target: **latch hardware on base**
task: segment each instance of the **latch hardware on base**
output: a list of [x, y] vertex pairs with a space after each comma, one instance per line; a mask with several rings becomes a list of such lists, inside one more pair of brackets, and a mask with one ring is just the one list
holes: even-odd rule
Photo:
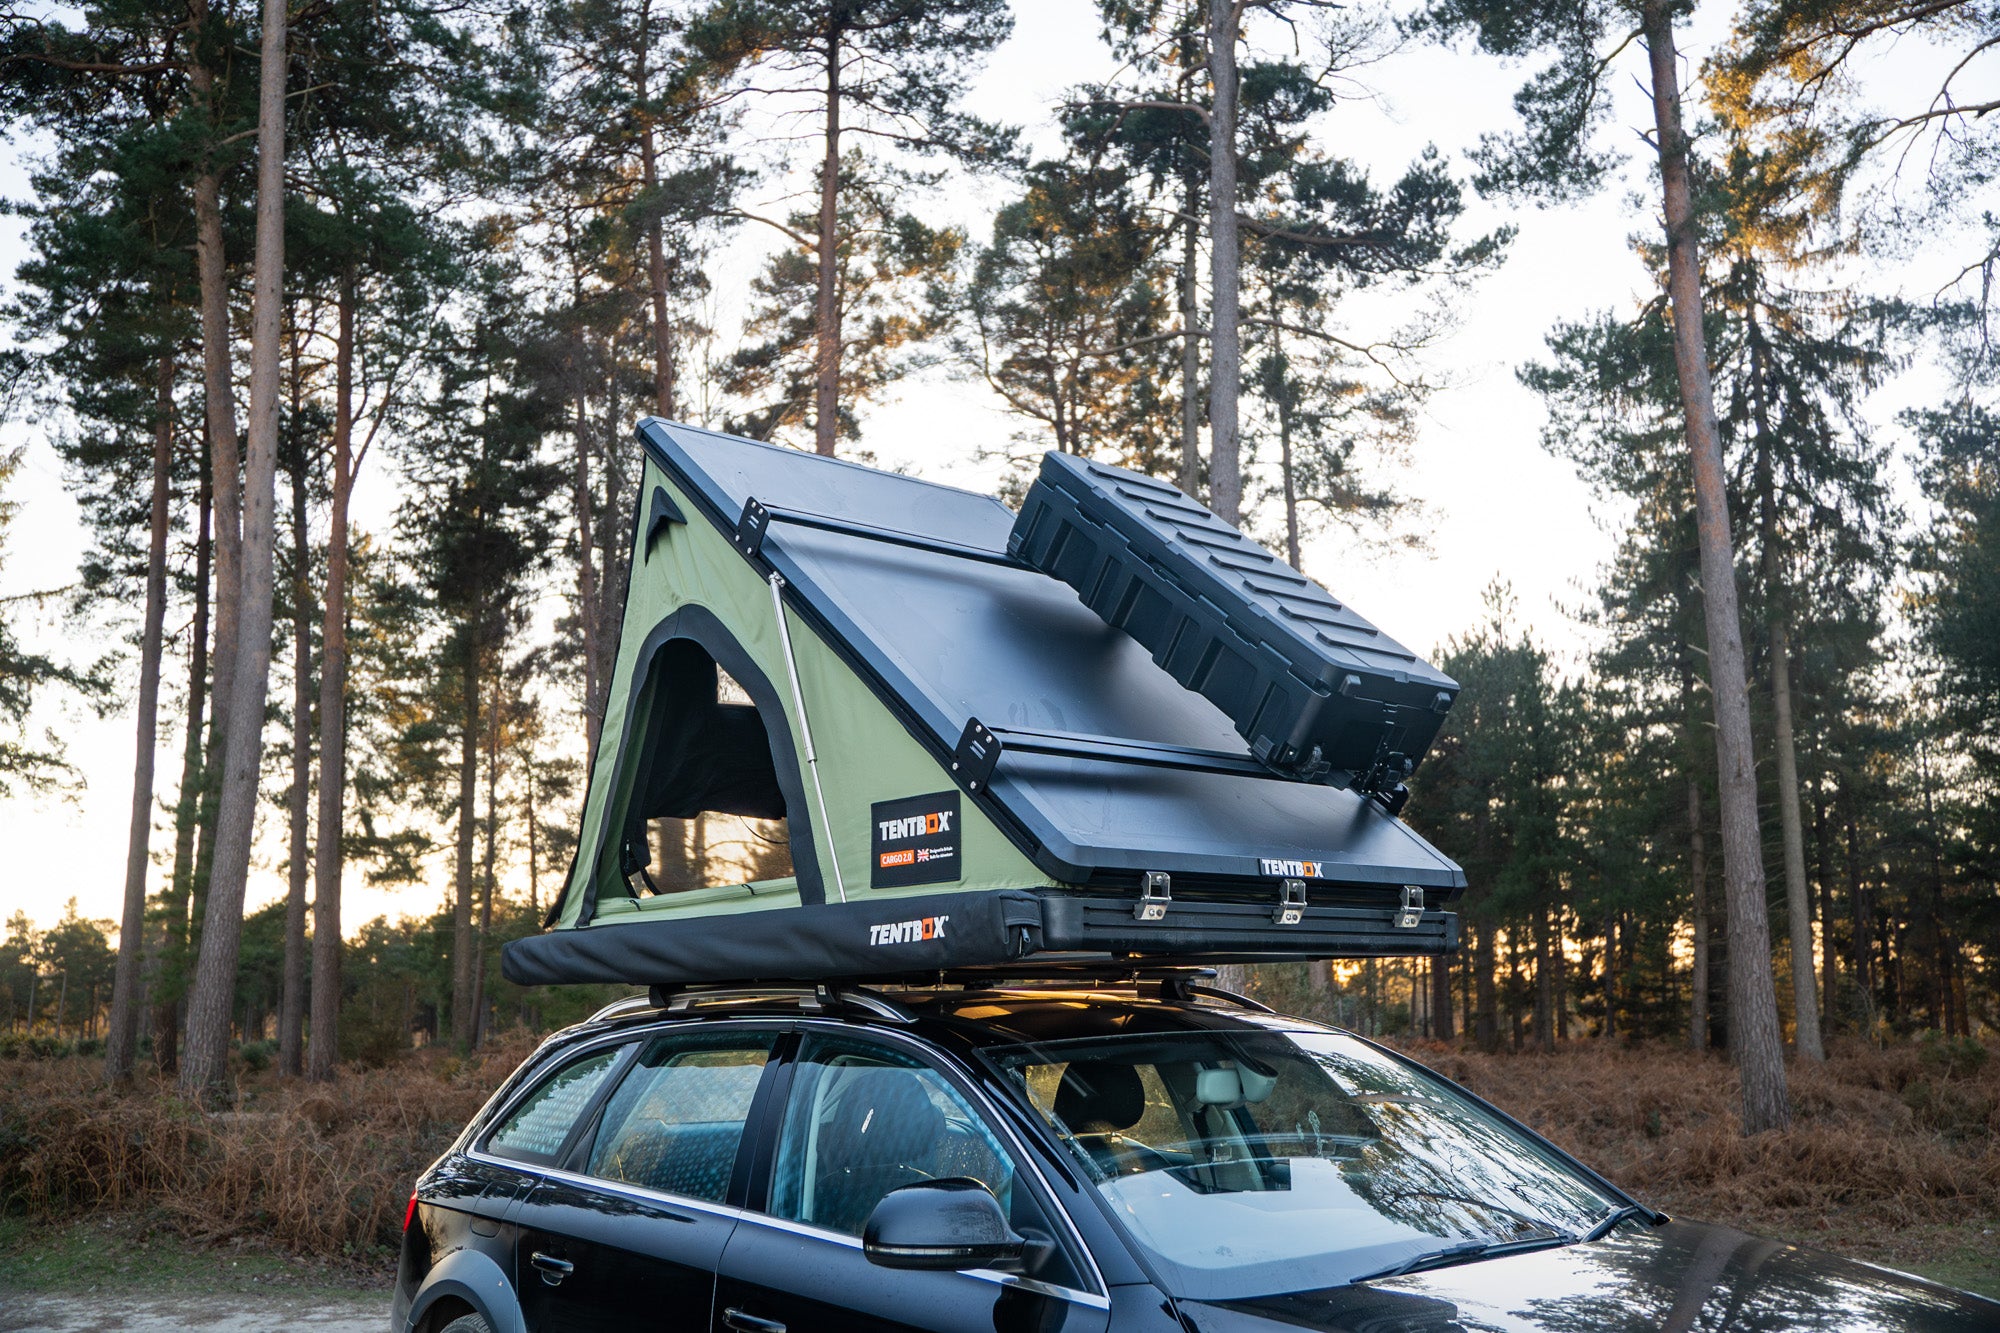
[[1159, 921], [1163, 919], [1171, 899], [1171, 878], [1166, 872], [1144, 872], [1140, 901], [1134, 907], [1134, 918], [1143, 922]]
[[1404, 885], [1402, 891], [1402, 904], [1395, 921], [1397, 927], [1403, 929], [1416, 929], [1421, 923], [1425, 908], [1422, 890], [1418, 886]]
[[1281, 925], [1294, 925], [1300, 923], [1307, 902], [1305, 881], [1299, 879], [1286, 879], [1281, 882], [1278, 904], [1272, 915], [1273, 923]]

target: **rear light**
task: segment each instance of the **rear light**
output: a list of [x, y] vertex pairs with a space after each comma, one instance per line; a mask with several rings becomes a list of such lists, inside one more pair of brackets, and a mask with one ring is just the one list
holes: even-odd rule
[[414, 1190], [407, 1204], [403, 1225], [403, 1229], [405, 1233], [409, 1230], [415, 1218], [418, 1206], [418, 1196]]

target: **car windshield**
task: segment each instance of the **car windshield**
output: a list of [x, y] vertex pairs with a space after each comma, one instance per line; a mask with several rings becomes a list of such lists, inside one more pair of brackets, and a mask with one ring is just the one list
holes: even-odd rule
[[1403, 1268], [1468, 1258], [1487, 1248], [1566, 1243], [1586, 1234], [1623, 1204], [1531, 1136], [1513, 1128], [1442, 1082], [1338, 1033], [1297, 1031], [1194, 1031], [1047, 1042], [992, 1050], [988, 1057], [1015, 1080], [1178, 1294], [1191, 1299], [1227, 1299], [1335, 1286]]

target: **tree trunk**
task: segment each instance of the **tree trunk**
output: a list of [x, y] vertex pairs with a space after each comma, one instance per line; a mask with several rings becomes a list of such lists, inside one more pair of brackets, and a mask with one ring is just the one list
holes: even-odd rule
[[1554, 966], [1548, 909], [1544, 902], [1534, 907], [1532, 923], [1535, 971], [1535, 989], [1532, 1016], [1534, 1042], [1543, 1051], [1552, 1050], [1554, 1045]]
[[294, 333], [292, 388], [293, 430], [298, 433], [291, 459], [292, 613], [293, 683], [291, 752], [292, 780], [288, 796], [288, 878], [279, 1016], [279, 1072], [284, 1077], [298, 1077], [303, 1071], [303, 1045], [308, 967], [306, 925], [310, 849], [311, 707], [310, 561], [307, 531], [307, 467], [302, 415], [302, 378], [296, 329]]
[[[196, 808], [199, 833], [187, 895], [191, 912], [188, 934], [189, 972], [199, 947], [215, 853], [217, 811], [236, 670], [242, 568], [241, 455], [234, 401], [233, 354], [226, 256], [221, 217], [221, 167], [211, 147], [205, 146], [192, 181], [202, 351], [206, 441], [208, 452], [214, 583], [212, 607], [213, 634], [209, 693], [214, 705], [201, 766]], [[190, 0], [190, 88], [212, 131], [218, 128], [219, 109], [214, 72], [204, 62], [209, 7], [206, 0]]]
[[1798, 1055], [1817, 1062], [1825, 1059], [1818, 1018], [1818, 995], [1809, 891], [1806, 875], [1791, 697], [1788, 607], [1779, 537], [1775, 470], [1772, 455], [1772, 433], [1765, 396], [1764, 343], [1754, 315], [1750, 322], [1752, 365], [1751, 394], [1755, 416], [1761, 560], [1765, 577], [1772, 698], [1777, 801], [1781, 826], [1795, 1016], [1795, 1044]]
[[1845, 862], [1853, 921], [1853, 965], [1864, 1028], [1871, 1039], [1876, 997], [1876, 979], [1873, 957], [1875, 926], [1872, 899], [1862, 877], [1858, 824], [1851, 792], [1847, 783], [1843, 781], [1839, 796], [1839, 807], [1843, 826]]
[[1289, 388], [1281, 386], [1277, 398], [1281, 455], [1280, 459], [1286, 529], [1286, 546], [1288, 563], [1296, 570], [1302, 570], [1302, 560], [1297, 495], [1292, 444], [1292, 406], [1288, 399]]
[[836, 453], [842, 326], [838, 287], [838, 210], [841, 120], [841, 41], [837, 30], [828, 33], [826, 51], [826, 95], [817, 244], [817, 287], [815, 317], [815, 451], [829, 457]]
[[149, 844], [153, 818], [155, 761], [166, 591], [166, 560], [172, 463], [174, 358], [170, 352], [158, 358], [147, 577], [135, 724], [135, 764], [123, 906], [115, 969], [105, 1072], [108, 1082], [120, 1083], [130, 1076], [136, 1056], [141, 1006], [141, 963], [145, 932], [146, 883], [150, 866]]
[[501, 722], [499, 672], [493, 675], [493, 696], [489, 703], [485, 720], [486, 746], [485, 766], [486, 816], [483, 822], [483, 846], [480, 875], [480, 911], [474, 951], [476, 961], [472, 979], [473, 1013], [472, 1045], [476, 1047], [483, 1041], [486, 1013], [484, 986], [484, 960], [487, 941], [490, 937], [493, 901], [496, 881], [498, 816], [497, 792]]
[[474, 1038], [473, 984], [475, 946], [472, 913], [478, 753], [481, 705], [476, 648], [468, 643], [461, 677], [462, 708], [455, 874], [452, 1018], [453, 1040], [461, 1048], [469, 1048]]
[[163, 906], [154, 981], [154, 1059], [161, 1073], [177, 1072], [180, 1007], [189, 971], [189, 908], [196, 869], [196, 836], [203, 791], [207, 786], [203, 773], [204, 733], [208, 688], [212, 499], [208, 452], [206, 428], [198, 487], [193, 614], [190, 629], [188, 698], [183, 741], [183, 763], [176, 799], [176, 838], [173, 870]]
[[578, 537], [578, 617], [584, 668], [584, 705], [586, 736], [586, 773], [593, 764], [603, 724], [605, 681], [600, 670], [601, 640], [599, 594], [594, 556], [595, 536], [589, 455], [590, 439], [581, 367], [577, 375], [575, 410], [575, 439], [576, 453], [572, 478], [572, 490]]
[[527, 821], [528, 881], [530, 900], [530, 921], [539, 921], [541, 914], [539, 888], [539, 823], [538, 812], [539, 792], [534, 771], [531, 767], [527, 775], [525, 810]]
[[1692, 460], [1717, 749], [1729, 944], [1730, 1044], [1740, 1075], [1743, 1133], [1751, 1135], [1789, 1124], [1790, 1112], [1771, 965], [1748, 692], [1735, 583], [1726, 484], [1706, 348], [1694, 202], [1680, 100], [1670, 0], [1644, 0], [1642, 15], [1651, 68], [1667, 240], [1675, 357]]
[[1603, 922], [1604, 958], [1603, 986], [1605, 1009], [1605, 1017], [1599, 1035], [1608, 1039], [1616, 1036], [1619, 995], [1617, 980], [1619, 965], [1618, 934], [1619, 926], [1617, 913], [1608, 909]]
[[1564, 945], [1565, 939], [1564, 915], [1558, 904], [1550, 909], [1552, 984], [1552, 996], [1555, 1040], [1558, 1045], [1568, 1041], [1569, 1033], [1567, 961]]
[[341, 899], [345, 778], [346, 590], [348, 567], [348, 511], [355, 468], [351, 456], [357, 290], [351, 269], [343, 279], [338, 303], [335, 354], [336, 399], [332, 436], [332, 461], [326, 585], [322, 619], [322, 656], [320, 690], [320, 765], [314, 871], [313, 934], [308, 1076], [317, 1082], [333, 1079], [337, 1069], [342, 950]]
[[1700, 756], [1690, 645], [1682, 645], [1679, 666], [1686, 776], [1693, 961], [1691, 966], [1689, 1044], [1696, 1051], [1708, 1049], [1711, 1022], [1708, 864], [1702, 798], [1696, 771]]
[[1693, 951], [1691, 985], [1690, 1045], [1697, 1050], [1707, 1049], [1711, 1020], [1709, 987], [1710, 959], [1708, 874], [1703, 814], [1699, 782], [1690, 774], [1687, 784], [1687, 801], [1690, 831], [1690, 873], [1692, 892]]
[[1482, 1049], [1489, 1052], [1497, 1050], [1499, 1043], [1496, 972], [1497, 964], [1494, 934], [1491, 922], [1482, 920], [1476, 927], [1473, 952], [1474, 1008], [1472, 1026], [1475, 1043]]
[[1201, 464], [1199, 447], [1200, 401], [1200, 344], [1197, 278], [1199, 229], [1195, 214], [1199, 203], [1199, 177], [1191, 170], [1186, 174], [1184, 190], [1183, 255], [1179, 276], [1179, 292], [1182, 329], [1181, 348], [1181, 430], [1180, 487], [1189, 497], [1201, 497]]
[[[608, 688], [622, 625], [625, 597], [630, 579], [629, 542], [625, 524], [636, 508], [636, 496], [628, 496], [625, 456], [619, 423], [623, 412], [619, 388], [619, 376], [614, 372], [606, 378], [606, 410], [602, 424], [607, 436], [602, 446], [605, 478], [604, 504], [600, 512], [598, 635], [604, 658], [600, 660], [599, 677], [600, 698]], [[617, 366], [615, 344], [608, 349], [607, 364]]]
[[[1429, 961], [1431, 988], [1431, 1008], [1433, 1019], [1433, 1035], [1440, 1041], [1453, 1041], [1456, 1035], [1454, 1023], [1450, 960], [1442, 956], [1433, 956]], [[1313, 966], [1324, 972], [1326, 964], [1316, 962]]]
[[659, 179], [657, 165], [656, 133], [650, 106], [646, 57], [650, 24], [650, 4], [641, 4], [636, 73], [638, 112], [642, 129], [641, 138], [642, 183], [648, 199], [650, 216], [646, 226], [654, 360], [655, 411], [662, 417], [674, 417], [674, 376], [671, 335], [667, 304], [667, 273], [662, 222], [658, 208]]
[[210, 1098], [226, 1086], [229, 1036], [250, 851], [256, 816], [262, 728], [270, 659], [281, 292], [284, 261], [284, 136], [287, 8], [284, 0], [264, 0], [259, 79], [258, 182], [255, 288], [252, 313], [251, 400], [245, 476], [235, 679], [228, 701], [229, 726], [216, 828], [216, 856], [204, 914], [203, 938], [188, 1010], [188, 1057], [181, 1069], [180, 1088], [187, 1097]]
[[[1820, 931], [1821, 1024], [1823, 1033], [1833, 1029], [1836, 1022], [1839, 987], [1839, 957], [1835, 942], [1831, 863], [1829, 849], [1828, 813], [1822, 787], [1816, 784], [1813, 804], [1816, 878], [1818, 890]], [[1824, 764], [1824, 752], [1819, 756]]]
[[1210, 0], [1208, 54], [1212, 91], [1212, 121], [1210, 129], [1210, 243], [1211, 247], [1210, 392], [1210, 508], [1227, 523], [1238, 524], [1242, 518], [1242, 486], [1238, 418], [1241, 355], [1239, 321], [1240, 252], [1237, 213], [1237, 93], [1236, 42], [1241, 21], [1236, 0]]

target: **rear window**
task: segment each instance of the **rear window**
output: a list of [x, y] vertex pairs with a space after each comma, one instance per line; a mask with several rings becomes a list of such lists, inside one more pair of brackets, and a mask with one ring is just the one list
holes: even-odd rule
[[593, 1176], [711, 1202], [723, 1201], [742, 1139], [744, 1126], [777, 1034], [740, 1032], [662, 1039], [649, 1045], [608, 1101], [586, 1169]]
[[618, 1047], [589, 1054], [558, 1069], [527, 1095], [488, 1138], [485, 1150], [494, 1155], [539, 1165], [555, 1165], [577, 1122], [628, 1047]]

